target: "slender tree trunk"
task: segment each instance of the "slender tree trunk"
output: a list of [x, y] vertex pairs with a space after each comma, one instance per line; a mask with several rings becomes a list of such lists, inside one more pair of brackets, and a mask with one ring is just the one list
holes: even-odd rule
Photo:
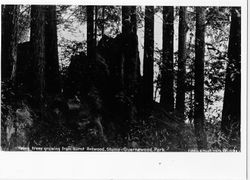
[[186, 19], [186, 7], [180, 7], [179, 16], [179, 35], [178, 54], [178, 64], [177, 83], [176, 103], [176, 110], [179, 114], [183, 121], [184, 121], [185, 103], [185, 76], [186, 72], [185, 68], [186, 60], [186, 34], [187, 30]]
[[168, 7], [164, 6], [163, 9], [163, 52], [162, 63], [161, 72], [162, 76], [161, 87], [161, 95], [160, 102], [165, 109], [170, 112], [174, 112], [174, 85], [173, 87], [174, 81], [173, 58], [173, 49], [174, 29], [174, 23], [173, 25], [174, 19], [174, 7]]
[[94, 56], [94, 50], [95, 46], [94, 39], [94, 20], [93, 22], [94, 14], [94, 6], [87, 6], [87, 54], [89, 58], [93, 58]]
[[104, 35], [105, 29], [105, 6], [102, 6], [102, 37]]
[[130, 17], [130, 6], [122, 6], [122, 33], [125, 33], [126, 30], [129, 29], [130, 23], [129, 25], [128, 21]]
[[57, 34], [57, 23], [56, 10], [56, 6], [46, 6], [46, 11], [45, 38], [45, 57], [46, 61], [45, 68], [45, 84], [46, 92], [49, 94], [54, 95], [60, 92], [60, 86], [59, 65], [58, 53]]
[[17, 23], [18, 19], [19, 6], [15, 5], [2, 5], [2, 32], [1, 39], [2, 37], [1, 50], [1, 69], [2, 81], [5, 81], [10, 80], [14, 83], [16, 78], [16, 74], [17, 54], [17, 37], [18, 27]]
[[198, 149], [206, 149], [207, 147], [207, 143], [206, 136], [204, 128], [205, 124], [204, 109], [204, 65], [205, 43], [205, 9], [201, 7], [197, 7], [196, 10], [196, 29], [195, 50], [195, 93], [194, 100], [195, 98], [194, 117], [194, 121], [195, 133], [197, 140]]
[[231, 24], [229, 41], [228, 56], [229, 59], [226, 72], [225, 90], [224, 95], [223, 111], [222, 116], [222, 121], [221, 128], [224, 133], [231, 136], [231, 137], [235, 137], [236, 135], [240, 135], [240, 117], [241, 97], [241, 65], [241, 21], [240, 8], [231, 8]]
[[144, 104], [145, 105], [151, 107], [153, 100], [153, 75], [154, 67], [153, 69], [154, 57], [154, 6], [146, 6], [145, 9], [145, 22], [144, 49], [144, 54], [143, 73], [143, 92], [144, 98], [143, 96]]
[[96, 45], [97, 41], [98, 37], [97, 39], [98, 25], [98, 6], [95, 6], [95, 30], [94, 41], [95, 47]]
[[137, 23], [136, 10], [136, 6], [132, 6], [130, 7], [131, 11], [131, 16], [130, 14], [131, 18], [132, 32], [136, 34], [137, 34]]
[[45, 14], [46, 10], [45, 6], [33, 5], [31, 7], [31, 34], [30, 36], [32, 47], [34, 73], [33, 80], [34, 89], [33, 96], [35, 99], [35, 105], [39, 107], [43, 111], [44, 104], [45, 88]]

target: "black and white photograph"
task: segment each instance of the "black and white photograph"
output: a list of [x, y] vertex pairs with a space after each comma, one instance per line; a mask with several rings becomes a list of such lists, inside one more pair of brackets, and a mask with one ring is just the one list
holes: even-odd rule
[[134, 155], [142, 153], [178, 153], [238, 153], [245, 152], [245, 138], [246, 120], [246, 108], [242, 101], [246, 96], [246, 77], [242, 81], [242, 56], [246, 62], [245, 54], [242, 54], [242, 47], [246, 51], [242, 43], [246, 39], [242, 34], [242, 13], [242, 6], [228, 5], [214, 6], [174, 5], [170, 4], [150, 5], [145, 4], [119, 5], [119, 1], [114, 5], [96, 4], [41, 4], [1, 4], [1, 149], [4, 152], [30, 153], [34, 152], [51, 153], [99, 153], [115, 153], [119, 152], [121, 156], [129, 152]]

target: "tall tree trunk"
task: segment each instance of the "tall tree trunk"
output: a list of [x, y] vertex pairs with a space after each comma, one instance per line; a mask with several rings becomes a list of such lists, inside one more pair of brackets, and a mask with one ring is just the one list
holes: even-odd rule
[[197, 144], [199, 149], [206, 149], [207, 147], [207, 143], [206, 136], [204, 128], [205, 124], [204, 109], [204, 65], [205, 43], [205, 9], [201, 7], [197, 7], [196, 10], [196, 23], [195, 54], [195, 95], [194, 97], [195, 101], [194, 114], [194, 121], [195, 133], [197, 140]]
[[143, 95], [144, 105], [151, 107], [153, 100], [153, 73], [154, 67], [153, 69], [154, 57], [154, 6], [146, 6], [145, 9], [145, 22], [144, 49], [144, 54], [143, 73]]
[[174, 29], [174, 7], [168, 7], [164, 6], [163, 9], [163, 52], [162, 63], [161, 72], [162, 76], [161, 85], [161, 95], [160, 102], [165, 109], [170, 112], [174, 112], [174, 85], [173, 87], [174, 81], [173, 58], [173, 49]]
[[136, 6], [131, 6], [130, 8], [131, 12], [131, 16], [130, 14], [131, 18], [132, 32], [136, 34], [137, 32], [137, 23], [136, 10]]
[[129, 138], [129, 133], [131, 122], [136, 121], [136, 98], [138, 93], [137, 90], [138, 92], [139, 70], [140, 64], [138, 50], [138, 41], [136, 29], [136, 20], [135, 7], [125, 6], [123, 6], [122, 9], [122, 56], [123, 62], [121, 67], [123, 68], [122, 72], [124, 77], [122, 79], [124, 87], [123, 90], [125, 94], [126, 99], [127, 99], [125, 104], [124, 105], [125, 109], [124, 110], [124, 127], [125, 137], [123, 137], [126, 143], [128, 136]]
[[98, 34], [97, 36], [98, 30], [98, 6], [95, 6], [95, 28], [94, 41], [95, 47], [96, 45], [96, 44], [98, 37], [97, 39]]
[[122, 6], [122, 33], [125, 33], [126, 29], [129, 29], [130, 23], [129, 25], [128, 21], [130, 17], [130, 6]]
[[103, 37], [105, 30], [105, 6], [102, 6], [102, 30], [101, 28], [102, 32], [102, 37]]
[[187, 30], [186, 19], [186, 7], [180, 7], [179, 16], [179, 35], [178, 54], [178, 64], [177, 83], [176, 103], [176, 110], [179, 114], [182, 120], [184, 121], [185, 103], [185, 76], [186, 72], [185, 68], [186, 60], [186, 34]]
[[54, 95], [60, 92], [60, 86], [59, 65], [58, 53], [57, 34], [57, 23], [56, 10], [56, 6], [46, 6], [46, 11], [45, 38], [45, 57], [46, 61], [45, 68], [45, 84], [46, 92], [49, 94]]
[[139, 70], [140, 65], [138, 49], [138, 39], [136, 29], [136, 18], [135, 7], [133, 6], [123, 6], [122, 9], [122, 17], [123, 25], [122, 23], [123, 44], [124, 64], [124, 84], [125, 90], [128, 96], [135, 97], [138, 89], [137, 90], [138, 84], [139, 74], [140, 68]]
[[94, 16], [94, 6], [87, 6], [87, 54], [89, 58], [93, 58], [94, 56], [95, 43], [94, 42], [94, 18], [93, 20]]
[[1, 39], [2, 37], [1, 48], [1, 69], [2, 81], [12, 80], [12, 82], [14, 82], [16, 77], [16, 73], [17, 55], [17, 37], [18, 27], [17, 23], [18, 19], [19, 6], [15, 5], [2, 5], [2, 32]]
[[228, 55], [229, 60], [228, 63], [226, 73], [225, 89], [224, 96], [222, 119], [221, 129], [226, 135], [230, 135], [233, 137], [240, 134], [240, 120], [241, 114], [240, 116], [241, 98], [241, 42], [241, 21], [240, 8], [231, 8], [231, 22], [229, 42]]
[[35, 100], [35, 105], [39, 107], [43, 111], [44, 104], [45, 88], [45, 14], [46, 10], [45, 6], [33, 5], [31, 7], [31, 33], [30, 37], [32, 46], [32, 52], [34, 72], [33, 81], [34, 88], [33, 96]]

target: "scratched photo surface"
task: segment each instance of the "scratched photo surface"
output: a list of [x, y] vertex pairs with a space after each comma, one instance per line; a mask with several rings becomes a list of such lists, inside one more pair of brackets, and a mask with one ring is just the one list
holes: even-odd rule
[[56, 5], [7, 5], [1, 4], [1, 151], [47, 151], [136, 152], [195, 152], [206, 151], [211, 152], [240, 151], [241, 129], [241, 7], [207, 6], [121, 6]]

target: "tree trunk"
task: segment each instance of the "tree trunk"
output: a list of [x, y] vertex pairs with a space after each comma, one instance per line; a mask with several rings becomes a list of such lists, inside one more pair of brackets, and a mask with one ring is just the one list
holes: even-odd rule
[[42, 112], [44, 105], [45, 85], [45, 14], [46, 10], [45, 6], [33, 5], [31, 7], [31, 33], [30, 37], [32, 46], [32, 50], [33, 56], [32, 54], [33, 60], [34, 73], [33, 80], [34, 89], [33, 95], [36, 104], [35, 105], [39, 107]]
[[174, 110], [174, 85], [173, 87], [174, 80], [173, 59], [173, 49], [174, 29], [174, 23], [173, 25], [174, 19], [174, 7], [168, 7], [164, 6], [163, 9], [163, 52], [162, 63], [161, 72], [162, 76], [161, 85], [161, 97], [160, 102], [165, 109], [169, 112], [173, 112]]
[[15, 83], [16, 74], [17, 54], [17, 37], [18, 27], [17, 23], [18, 19], [19, 6], [15, 5], [2, 5], [2, 32], [1, 39], [2, 37], [1, 50], [1, 69], [2, 81], [6, 81], [10, 80]]
[[58, 53], [57, 34], [57, 23], [56, 10], [56, 6], [46, 6], [46, 11], [45, 38], [45, 57], [46, 61], [45, 68], [45, 84], [46, 92], [49, 94], [54, 95], [60, 92], [60, 86], [59, 65]]
[[132, 122], [135, 122], [137, 118], [136, 115], [137, 110], [136, 105], [136, 100], [138, 93], [138, 85], [140, 73], [139, 72], [140, 63], [138, 49], [138, 41], [136, 29], [136, 20], [135, 7], [123, 6], [122, 9], [122, 60], [122, 68], [121, 72], [123, 72], [123, 79], [122, 77], [123, 85], [123, 89], [125, 96], [125, 103], [123, 108], [124, 110], [124, 131], [125, 133], [123, 138], [125, 142], [128, 140], [130, 127]]
[[185, 76], [186, 72], [185, 68], [186, 60], [186, 34], [187, 30], [186, 19], [186, 7], [180, 7], [179, 16], [179, 35], [178, 54], [178, 66], [177, 81], [177, 85], [176, 104], [176, 110], [179, 114], [182, 120], [184, 121], [185, 103]]
[[87, 6], [87, 55], [89, 58], [93, 58], [94, 56], [95, 43], [94, 42], [94, 24], [93, 20], [94, 16], [94, 6]]
[[103, 37], [105, 30], [105, 6], [102, 6], [102, 30], [101, 28], [102, 33], [102, 37]]
[[124, 67], [124, 85], [125, 91], [127, 95], [134, 98], [136, 95], [138, 88], [139, 73], [140, 69], [139, 70], [140, 65], [138, 49], [138, 39], [136, 29], [136, 20], [135, 7], [127, 6], [123, 6], [122, 9], [122, 17], [123, 25], [122, 23], [123, 46], [124, 64], [123, 69]]
[[153, 73], [154, 67], [153, 69], [154, 57], [154, 6], [146, 6], [145, 9], [145, 22], [144, 49], [144, 54], [143, 73], [143, 92], [144, 98], [143, 96], [144, 104], [145, 105], [151, 107], [153, 100]]
[[221, 128], [224, 133], [231, 136], [231, 137], [235, 137], [236, 135], [240, 136], [240, 122], [241, 92], [241, 37], [241, 21], [240, 8], [231, 8], [231, 22], [229, 42], [228, 53], [228, 57], [229, 59], [226, 72], [225, 90], [224, 95], [223, 111], [222, 116], [222, 121]]
[[196, 10], [196, 26], [195, 53], [195, 93], [194, 100], [195, 98], [194, 117], [194, 121], [195, 133], [197, 140], [198, 149], [205, 149], [207, 148], [207, 144], [206, 135], [204, 129], [205, 118], [204, 115], [204, 65], [205, 43], [205, 9], [201, 7], [197, 7]]
[[127, 20], [129, 20], [130, 14], [130, 6], [122, 6], [122, 33], [125, 33], [126, 29], [129, 28], [129, 23], [128, 25]]

